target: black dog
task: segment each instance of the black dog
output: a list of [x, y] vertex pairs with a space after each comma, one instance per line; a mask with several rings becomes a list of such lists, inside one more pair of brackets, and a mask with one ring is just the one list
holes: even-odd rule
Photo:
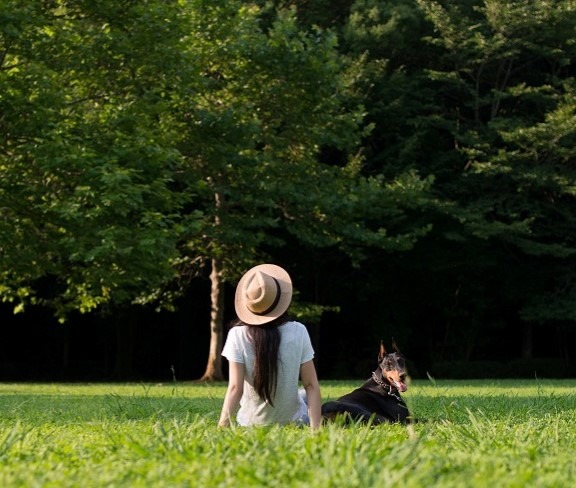
[[406, 379], [407, 375], [405, 359], [393, 340], [394, 353], [387, 354], [382, 341], [380, 347], [377, 370], [372, 373], [372, 377], [357, 389], [333, 401], [326, 402], [322, 406], [322, 415], [324, 419], [332, 420], [339, 416], [343, 416], [348, 420], [376, 424], [397, 422], [406, 423], [410, 415], [407, 406], [399, 393], [407, 391]]

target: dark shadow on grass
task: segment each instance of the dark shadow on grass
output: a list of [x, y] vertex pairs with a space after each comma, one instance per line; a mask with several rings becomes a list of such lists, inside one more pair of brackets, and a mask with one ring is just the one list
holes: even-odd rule
[[0, 395], [0, 408], [4, 421], [22, 419], [44, 421], [51, 420], [55, 422], [78, 421], [98, 421], [107, 419], [132, 420], [163, 419], [185, 419], [195, 415], [215, 415], [221, 406], [220, 399], [203, 398], [165, 397], [150, 397], [143, 395], [122, 395], [114, 394], [89, 396], [85, 395], [16, 394]]

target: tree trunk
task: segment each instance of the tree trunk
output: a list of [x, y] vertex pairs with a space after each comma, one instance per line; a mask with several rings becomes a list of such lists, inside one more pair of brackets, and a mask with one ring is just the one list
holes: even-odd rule
[[224, 297], [224, 285], [221, 279], [220, 263], [215, 257], [212, 261], [212, 268], [210, 276], [211, 284], [211, 303], [210, 326], [211, 333], [210, 336], [210, 346], [206, 369], [199, 381], [221, 381], [225, 379], [222, 370], [222, 364], [221, 353], [223, 345], [223, 319]]

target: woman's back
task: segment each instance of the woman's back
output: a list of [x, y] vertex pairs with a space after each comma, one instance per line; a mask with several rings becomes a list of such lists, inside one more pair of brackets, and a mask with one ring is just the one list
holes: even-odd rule
[[[315, 430], [321, 426], [321, 394], [313, 359], [314, 354], [308, 332], [303, 324], [287, 319], [287, 311], [292, 299], [292, 283], [289, 274], [282, 268], [273, 264], [262, 264], [249, 269], [237, 284], [234, 304], [237, 317], [236, 325], [230, 330], [222, 354], [229, 360], [229, 376], [228, 385], [218, 425], [224, 427], [230, 426], [234, 414], [238, 423], [245, 426], [266, 424], [307, 423]], [[299, 395], [298, 382], [299, 378], [306, 393], [307, 403]]]
[[313, 359], [314, 353], [307, 330], [303, 324], [293, 321], [289, 321], [277, 327], [280, 333], [280, 343], [276, 389], [273, 401], [274, 407], [267, 403], [263, 402], [254, 388], [254, 365], [255, 353], [249, 330], [250, 326], [245, 325], [233, 327], [230, 331], [222, 354], [230, 361], [243, 364], [245, 372], [244, 381], [244, 389], [237, 418], [239, 425], [258, 425], [274, 423], [282, 424], [301, 421], [306, 418], [308, 408], [298, 394], [298, 384], [301, 364]]

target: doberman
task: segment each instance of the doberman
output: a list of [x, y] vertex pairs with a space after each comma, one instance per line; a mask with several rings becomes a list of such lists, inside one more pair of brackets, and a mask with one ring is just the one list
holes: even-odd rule
[[400, 393], [407, 391], [406, 379], [407, 375], [405, 358], [393, 340], [394, 353], [387, 353], [381, 340], [378, 358], [378, 368], [373, 372], [371, 377], [360, 387], [334, 401], [325, 402], [322, 406], [322, 415], [324, 419], [332, 420], [339, 416], [344, 416], [346, 421], [377, 424], [398, 422], [406, 423], [410, 416], [409, 411]]

